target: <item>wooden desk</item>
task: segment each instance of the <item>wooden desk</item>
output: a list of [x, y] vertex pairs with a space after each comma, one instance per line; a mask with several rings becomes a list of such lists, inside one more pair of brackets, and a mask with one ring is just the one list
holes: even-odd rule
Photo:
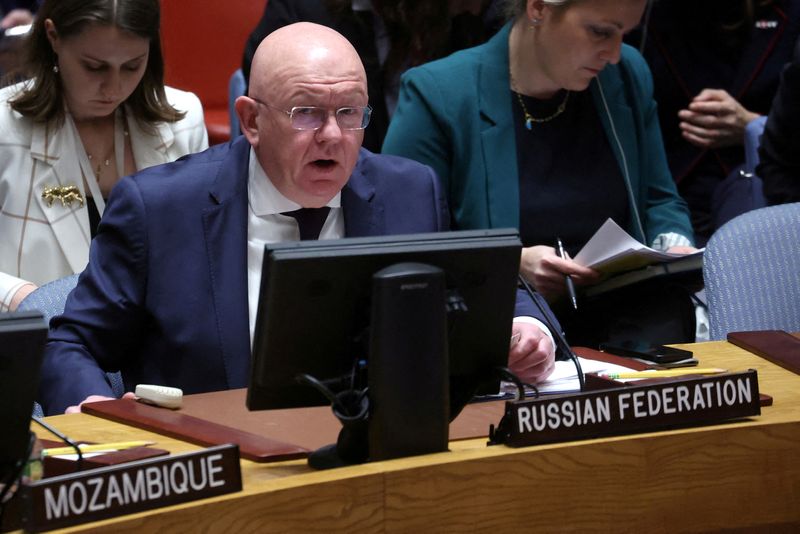
[[[515, 449], [500, 446], [486, 447], [484, 439], [453, 443], [451, 452], [363, 465], [322, 472], [311, 471], [302, 460], [268, 465], [242, 461], [244, 489], [241, 493], [125, 516], [68, 530], [72, 531], [155, 532], [195, 531], [234, 532], [356, 531], [361, 532], [576, 531], [670, 532], [768, 528], [795, 532], [800, 526], [800, 377], [724, 341], [684, 346], [694, 351], [702, 365], [723, 367], [733, 370], [758, 369], [761, 390], [774, 397], [774, 406], [764, 408], [761, 417], [737, 423]], [[106, 441], [153, 438], [162, 447], [177, 452], [196, 450], [195, 446], [83, 414], [53, 417], [48, 419], [73, 438]]]

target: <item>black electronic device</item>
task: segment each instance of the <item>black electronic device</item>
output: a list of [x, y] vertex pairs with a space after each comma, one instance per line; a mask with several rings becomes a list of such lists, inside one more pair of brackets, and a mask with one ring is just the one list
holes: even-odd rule
[[[295, 378], [306, 373], [324, 384], [335, 394], [348, 389], [364, 389], [368, 383], [360, 371], [369, 367], [370, 318], [373, 308], [372, 295], [373, 275], [384, 268], [412, 261], [439, 268], [444, 273], [447, 314], [447, 333], [450, 419], [454, 417], [476, 392], [497, 392], [500, 379], [494, 368], [507, 365], [508, 347], [514, 310], [521, 243], [516, 230], [487, 230], [266, 244], [247, 398], [247, 407], [252, 410], [325, 405], [331, 400]], [[381, 318], [372, 320], [380, 339], [391, 334], [393, 325], [386, 322], [385, 311]], [[409, 363], [408, 374], [419, 373], [418, 386], [423, 384], [427, 366]], [[404, 394], [408, 400], [419, 394], [412, 386]], [[393, 304], [383, 301], [377, 309], [390, 309]], [[381, 381], [388, 382], [392, 375], [384, 373]], [[384, 361], [385, 365], [397, 367], [400, 363]], [[393, 357], [387, 348], [384, 359]], [[434, 357], [438, 349], [432, 349], [429, 356]], [[398, 332], [396, 336], [416, 335]]]
[[369, 436], [369, 456], [373, 461], [412, 455], [446, 451], [448, 446], [449, 416], [449, 402], [446, 294], [445, 272], [440, 268], [418, 263], [398, 263], [381, 270], [373, 275], [370, 345], [368, 367], [368, 384], [370, 405]]
[[49, 326], [39, 311], [0, 313], [0, 389], [3, 399], [3, 405], [0, 411], [0, 426], [4, 434], [0, 442], [0, 472], [3, 482], [23, 462], [28, 461], [26, 456], [30, 443], [30, 422], [38, 384], [43, 348]]
[[604, 343], [600, 345], [600, 350], [614, 355], [639, 359], [644, 360], [658, 364], [672, 364], [686, 360], [691, 360], [694, 354], [690, 351], [661, 345], [653, 346], [649, 346], [641, 344], [633, 345], [619, 345]]

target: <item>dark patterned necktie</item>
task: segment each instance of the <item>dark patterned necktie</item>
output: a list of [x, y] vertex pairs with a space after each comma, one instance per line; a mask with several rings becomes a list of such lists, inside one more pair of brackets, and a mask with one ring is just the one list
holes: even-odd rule
[[296, 219], [299, 228], [301, 240], [317, 240], [331, 207], [325, 206], [320, 208], [301, 208], [297, 210], [288, 212], [283, 212], [282, 214]]

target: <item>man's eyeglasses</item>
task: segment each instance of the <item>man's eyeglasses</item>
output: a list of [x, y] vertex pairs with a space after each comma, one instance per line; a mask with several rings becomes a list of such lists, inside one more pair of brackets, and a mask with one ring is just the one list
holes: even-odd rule
[[[313, 106], [296, 106], [288, 110], [278, 108], [251, 96], [254, 101], [264, 106], [284, 113], [289, 116], [292, 128], [296, 130], [319, 130], [327, 120], [329, 113], [329, 109]], [[336, 109], [334, 113], [339, 128], [343, 130], [361, 130], [366, 128], [369, 123], [372, 109], [369, 105], [364, 107], [343, 107]]]

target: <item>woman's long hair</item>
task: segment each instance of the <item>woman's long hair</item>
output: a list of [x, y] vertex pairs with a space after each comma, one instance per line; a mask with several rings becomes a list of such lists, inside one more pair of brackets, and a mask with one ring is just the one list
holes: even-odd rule
[[54, 121], [60, 125], [65, 114], [62, 81], [55, 68], [58, 59], [47, 37], [44, 20], [51, 19], [60, 38], [65, 39], [78, 35], [92, 24], [113, 26], [149, 40], [149, 57], [141, 80], [126, 102], [133, 115], [143, 129], [152, 131], [152, 124], [158, 122], [174, 122], [184, 117], [186, 113], [177, 110], [168, 103], [164, 87], [164, 69], [160, 38], [160, 12], [158, 0], [46, 0], [39, 10], [34, 25], [26, 43], [26, 75], [31, 79], [21, 94], [10, 101], [11, 107], [23, 115], [37, 122]]

